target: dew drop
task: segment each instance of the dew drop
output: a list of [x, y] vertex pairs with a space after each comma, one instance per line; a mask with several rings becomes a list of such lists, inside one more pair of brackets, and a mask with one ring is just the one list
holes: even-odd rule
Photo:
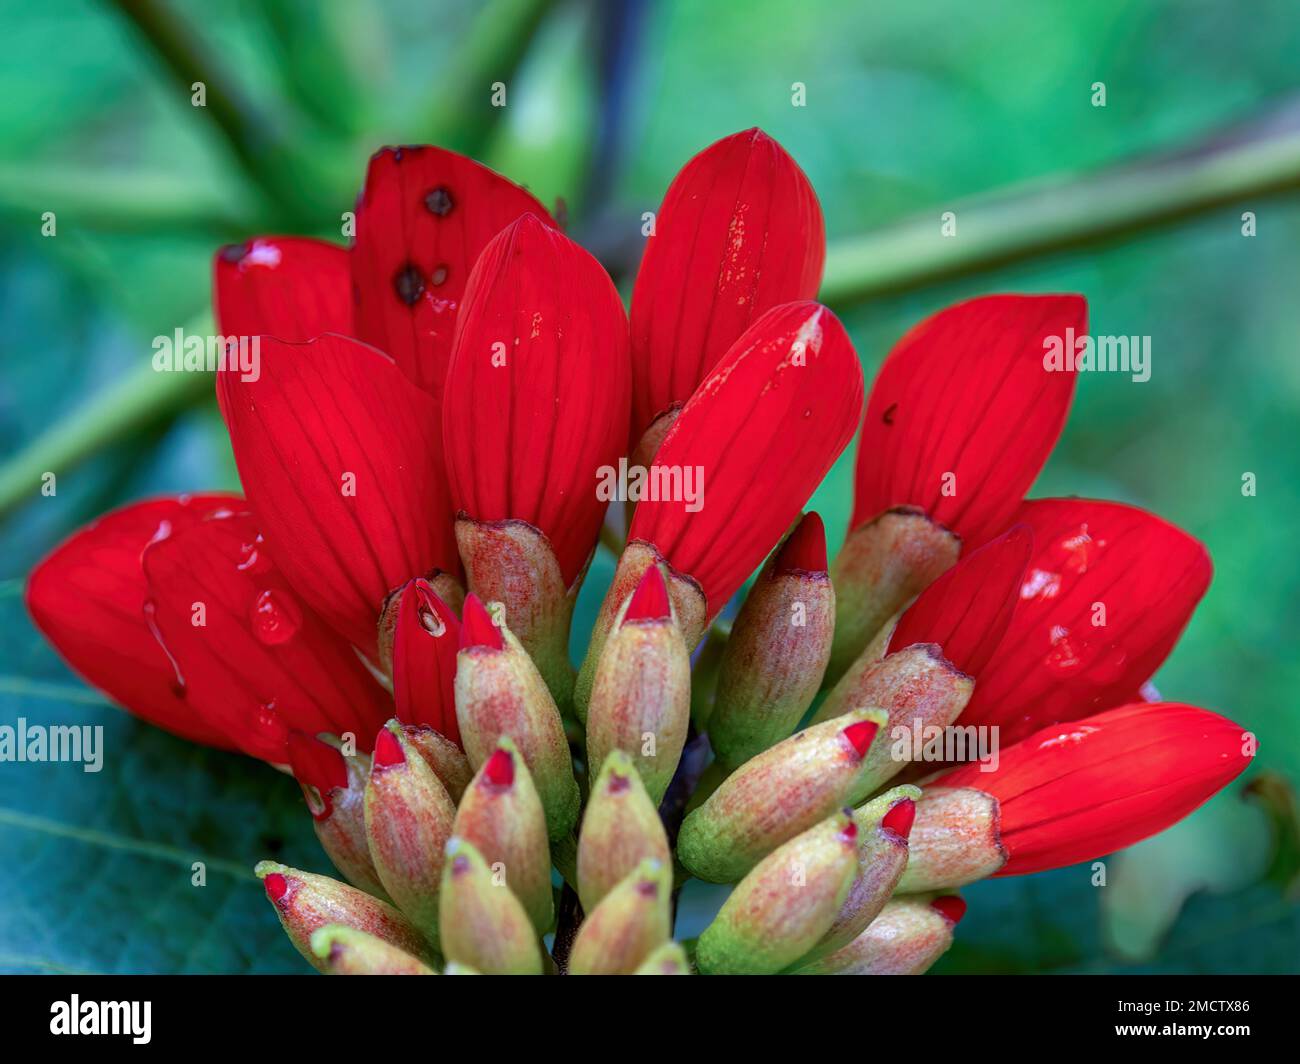
[[185, 698], [187, 694], [187, 686], [176, 659], [164, 641], [157, 623], [157, 606], [155, 600], [149, 599], [143, 603], [142, 611], [147, 627], [171, 666], [173, 673], [173, 681], [171, 688], [173, 695], [178, 698]]
[[449, 271], [447, 265], [441, 264], [434, 269], [430, 279], [433, 286], [440, 286], [446, 282]]
[[264, 542], [263, 537], [259, 532], [253, 541], [241, 545], [237, 565], [238, 571], [254, 574], [259, 574], [268, 571], [271, 567], [270, 561], [264, 554]]
[[302, 623], [302, 614], [297, 604], [288, 592], [264, 590], [256, 598], [251, 609], [250, 619], [254, 633], [262, 643], [273, 646], [285, 643], [299, 631]]

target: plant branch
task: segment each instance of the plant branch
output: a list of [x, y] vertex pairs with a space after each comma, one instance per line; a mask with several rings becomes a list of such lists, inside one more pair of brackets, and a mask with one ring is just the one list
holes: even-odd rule
[[[833, 243], [829, 249], [821, 298], [828, 303], [845, 304], [912, 289], [1027, 259], [1143, 232], [1236, 203], [1246, 204], [1269, 196], [1300, 189], [1300, 104], [1293, 103], [1263, 120], [1213, 134], [1185, 148], [1082, 175], [1058, 177], [943, 206], [873, 232]], [[951, 210], [956, 215], [956, 236], [942, 236], [940, 212]]]
[[199, 41], [162, 0], [113, 0], [117, 7], [127, 17], [170, 72], [187, 100], [196, 82], [204, 84], [205, 106], [201, 108], [214, 122], [223, 135], [233, 155], [245, 172], [279, 208], [292, 217], [297, 214], [293, 197], [287, 195], [274, 160], [283, 153], [275, 151], [276, 141], [268, 122], [240, 95], [233, 82], [218, 66]]
[[[0, 467], [0, 516], [40, 494], [43, 474], [50, 471], [61, 477], [82, 460], [106, 446], [167, 421], [197, 400], [212, 393], [212, 375], [205, 372], [156, 372], [149, 361], [37, 436]], [[186, 328], [186, 332], [200, 334], [211, 331], [211, 325], [205, 321]]]

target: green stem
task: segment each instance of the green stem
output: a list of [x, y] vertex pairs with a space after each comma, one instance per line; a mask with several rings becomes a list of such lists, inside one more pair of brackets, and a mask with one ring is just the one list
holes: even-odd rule
[[422, 126], [432, 142], [472, 155], [482, 148], [503, 108], [491, 106], [492, 84], [496, 82], [508, 83], [526, 53], [537, 27], [555, 0], [490, 0], [483, 7], [465, 40], [457, 47], [452, 64], [432, 94], [432, 106]]
[[269, 123], [232, 87], [234, 83], [218, 66], [183, 21], [176, 17], [163, 0], [114, 0], [115, 4], [131, 22], [170, 71], [186, 102], [190, 99], [195, 83], [203, 83], [206, 103], [201, 109], [214, 121], [241, 167], [278, 207], [291, 217], [299, 215], [295, 198], [289, 193], [278, 165], [283, 156]]
[[254, 204], [230, 190], [214, 184], [196, 186], [194, 182], [162, 173], [91, 173], [41, 165], [0, 164], [0, 213], [36, 225], [46, 210], [54, 213], [58, 222], [107, 230], [135, 232], [141, 229], [200, 231], [232, 236], [260, 226], [262, 220]]
[[[1055, 178], [940, 207], [870, 233], [831, 244], [820, 298], [839, 305], [911, 289], [1023, 260], [1148, 230], [1235, 203], [1247, 206], [1264, 197], [1300, 188], [1300, 133], [1290, 121], [1262, 122], [1215, 134], [1177, 152], [1159, 154], [1085, 175]], [[956, 236], [944, 237], [941, 232], [941, 212], [952, 211], [956, 217]]]
[[[83, 459], [108, 445], [165, 421], [212, 391], [212, 375], [205, 372], [156, 372], [148, 361], [70, 415], [52, 425], [4, 463], [0, 471], [0, 516], [22, 503], [40, 496], [43, 474], [51, 472], [61, 477]], [[211, 322], [202, 320], [185, 329], [186, 334], [205, 335], [212, 330]]]

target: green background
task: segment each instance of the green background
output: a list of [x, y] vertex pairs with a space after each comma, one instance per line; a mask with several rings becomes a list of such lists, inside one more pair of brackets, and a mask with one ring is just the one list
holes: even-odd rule
[[[717, 137], [758, 124], [785, 144], [818, 188], [833, 245], [906, 218], [934, 219], [955, 208], [961, 242], [967, 197], [1062, 175], [1077, 181], [1057, 204], [1064, 210], [1097, 170], [1284, 107], [1283, 128], [1295, 128], [1300, 16], [1291, 2], [892, 3], [676, 2], [628, 6], [508, 0], [485, 4], [197, 0], [166, 5], [212, 57], [212, 87], [247, 100], [263, 132], [251, 166], [240, 166], [227, 138], [115, 5], [56, 0], [8, 10], [0, 99], [0, 436], [6, 467], [42, 470], [39, 450], [91, 432], [85, 404], [130, 383], [148, 362], [151, 341], [206, 312], [214, 246], [261, 230], [335, 232], [375, 146], [431, 139], [476, 152], [546, 200], [565, 197], [573, 231], [618, 266], [681, 163]], [[951, 301], [988, 291], [1080, 291], [1089, 298], [1093, 332], [1152, 337], [1152, 380], [1142, 385], [1115, 374], [1082, 378], [1071, 423], [1033, 494], [1086, 494], [1132, 501], [1178, 523], [1209, 545], [1217, 575], [1208, 595], [1157, 683], [1164, 696], [1225, 712], [1260, 736], [1260, 754], [1248, 775], [1178, 827], [1107, 862], [1107, 886], [1094, 888], [1088, 867], [970, 887], [970, 913], [938, 971], [1300, 971], [1293, 785], [1300, 777], [1297, 689], [1300, 354], [1300, 204], [1287, 194], [1235, 199], [1164, 228], [1137, 227], [1113, 240], [854, 298], [854, 276], [836, 275], [838, 302], [869, 376], [904, 328]], [[0, 971], [301, 971], [250, 870], [261, 856], [325, 870], [295, 784], [258, 764], [186, 745], [119, 713], [73, 678], [33, 630], [20, 602], [24, 573], [60, 538], [109, 506], [152, 492], [237, 486], [208, 383], [159, 399], [83, 462], [56, 464], [58, 495], [44, 499], [30, 476], [0, 526], [0, 720], [105, 725], [106, 769], [89, 775], [75, 765], [0, 765]], [[837, 543], [851, 507], [851, 450], [814, 498]], [[579, 630], [588, 624], [611, 565], [603, 554], [584, 593]], [[717, 896], [701, 889], [687, 896], [686, 935]], [[508, 81], [508, 107], [489, 114], [486, 83]], [[57, 237], [40, 236], [42, 211], [57, 211]], [[191, 862], [206, 862], [207, 886], [191, 886]], [[1242, 211], [1256, 212], [1258, 235], [1242, 236]], [[806, 84], [806, 107], [791, 106], [791, 83]], [[1258, 495], [1242, 496], [1242, 473], [1257, 474]], [[1263, 779], [1266, 801], [1244, 795], [1245, 784]], [[1106, 83], [1106, 107], [1091, 106], [1096, 81]], [[883, 244], [875, 271], [895, 268]]]

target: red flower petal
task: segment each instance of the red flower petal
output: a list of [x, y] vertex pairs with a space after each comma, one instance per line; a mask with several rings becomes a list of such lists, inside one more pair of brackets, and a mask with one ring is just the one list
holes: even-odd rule
[[646, 246], [633, 295], [631, 317], [634, 421], [633, 444], [654, 418], [675, 403], [684, 402], [742, 332], [763, 312], [784, 302], [814, 299], [820, 284], [825, 253], [825, 231], [820, 207], [808, 179], [784, 149], [759, 129], [751, 129], [717, 141], [687, 163], [670, 186]]
[[943, 310], [914, 327], [896, 345], [884, 363], [870, 393], [858, 453], [853, 528], [895, 506], [915, 505], [962, 537], [968, 549], [981, 544], [1008, 526], [1013, 511], [1040, 471], [1063, 427], [1074, 392], [1075, 374], [1044, 369], [1045, 338], [1064, 336], [1069, 328], [1082, 337], [1087, 331], [1086, 302], [1072, 295], [1030, 296], [1000, 295], [971, 300]]
[[194, 713], [178, 683], [175, 669], [149, 628], [144, 611], [147, 589], [140, 554], [151, 541], [164, 539], [202, 520], [207, 514], [245, 504], [238, 496], [208, 494], [141, 501], [111, 512], [69, 538], [35, 567], [27, 583], [26, 604], [37, 626], [64, 659], [80, 676], [137, 716], [186, 739], [223, 748], [231, 748], [231, 740]]
[[1014, 515], [1034, 532], [1034, 548], [1010, 625], [999, 649], [982, 673], [960, 723], [999, 725], [1002, 743], [1011, 743], [1046, 724], [1079, 719], [1130, 698], [1168, 656], [1211, 580], [1211, 562], [1203, 546], [1178, 528], [1145, 511], [1121, 504], [1071, 499], [1026, 501]]
[[801, 572], [806, 573], [826, 573], [828, 569], [826, 541], [824, 526], [819, 514], [814, 511], [804, 515], [795, 529], [780, 547], [775, 560], [775, 571], [779, 573]]
[[1141, 703], [1112, 709], [1076, 723], [1049, 727], [1002, 751], [998, 770], [985, 773], [978, 764], [963, 766], [936, 779], [934, 785], [976, 788], [999, 798], [1001, 842], [1011, 856], [997, 875], [1024, 874], [1091, 860], [1133, 844], [1173, 824], [1205, 802], [1240, 773], [1249, 763], [1242, 726], [1206, 710], [1176, 703]]
[[710, 616], [715, 616], [782, 536], [852, 436], [862, 403], [862, 373], [851, 342], [835, 315], [818, 303], [791, 303], [769, 310], [740, 337], [687, 403], [660, 448], [649, 474], [652, 479], [679, 469], [683, 487], [691, 475], [703, 489], [698, 498], [642, 499], [637, 506], [629, 537], [653, 543], [674, 568], [697, 579], [704, 592]]
[[407, 724], [428, 725], [453, 742], [460, 742], [454, 702], [454, 680], [461, 625], [451, 609], [424, 579], [416, 579], [406, 584], [399, 604], [393, 644], [393, 679], [397, 718]]
[[468, 158], [440, 148], [424, 146], [384, 148], [372, 157], [357, 208], [356, 242], [352, 253], [352, 277], [355, 284], [355, 336], [389, 353], [409, 377], [440, 399], [459, 305], [475, 260], [491, 239], [522, 214], [530, 212], [550, 224], [555, 224], [543, 206], [524, 189]]
[[217, 386], [226, 410], [235, 457], [246, 493], [278, 566], [308, 604], [374, 659], [377, 619], [388, 592], [435, 569], [460, 573], [444, 476], [436, 407], [430, 397], [411, 384], [389, 358], [362, 343], [339, 336], [325, 336], [307, 345], [292, 345], [269, 339], [262, 340], [261, 375], [257, 381], [243, 381], [237, 371], [219, 371]]
[[524, 520], [541, 531], [551, 543], [567, 587], [573, 583], [594, 548], [607, 503], [597, 495], [598, 469], [615, 466], [626, 445], [630, 385], [626, 319], [619, 296], [603, 267], [583, 249], [530, 214], [522, 216], [488, 245], [473, 271], [466, 290], [447, 379], [443, 436], [455, 509], [481, 521]]
[[979, 680], [1010, 625], [1033, 546], [1033, 532], [1022, 524], [967, 555], [933, 582], [904, 613], [890, 639], [890, 652], [918, 643], [936, 643], [946, 658], [961, 671]]
[[189, 701], [197, 713], [232, 737], [247, 754], [277, 763], [287, 763], [290, 731], [352, 733], [363, 748], [391, 712], [391, 701], [349, 645], [307, 607], [264, 553], [249, 546], [257, 542], [257, 527], [251, 514], [243, 513], [210, 519], [149, 546], [142, 557], [154, 618], [162, 642], [175, 660]]
[[214, 258], [215, 303], [219, 333], [224, 336], [270, 335], [282, 340], [304, 342], [326, 333], [350, 334], [352, 327], [351, 276], [347, 249], [315, 239], [295, 237], [262, 237], [222, 248]]

